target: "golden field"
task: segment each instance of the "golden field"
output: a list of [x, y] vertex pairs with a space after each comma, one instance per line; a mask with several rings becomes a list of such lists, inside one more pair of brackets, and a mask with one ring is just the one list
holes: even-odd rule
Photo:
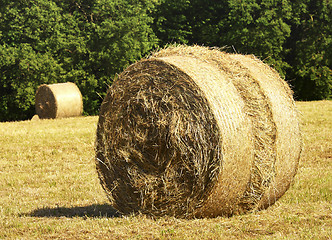
[[314, 102], [296, 102], [301, 115], [301, 126], [304, 142], [304, 146], [297, 175], [291, 187], [277, 203], [266, 210], [245, 215], [228, 218], [197, 219], [187, 220], [168, 217], [153, 219], [143, 215], [120, 216], [109, 206], [106, 196], [100, 185], [95, 168], [94, 155], [94, 145], [96, 128], [98, 117], [85, 117], [50, 120], [11, 122], [0, 123], [0, 239], [331, 239], [332, 233], [332, 101], [318, 101]]

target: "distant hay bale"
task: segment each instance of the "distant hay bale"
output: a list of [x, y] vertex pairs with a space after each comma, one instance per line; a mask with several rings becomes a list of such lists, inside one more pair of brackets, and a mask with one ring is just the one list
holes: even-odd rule
[[192, 47], [178, 46], [162, 50], [130, 66], [120, 74], [109, 90], [101, 106], [97, 131], [96, 148], [96, 166], [100, 181], [113, 206], [122, 213], [140, 212], [156, 216], [165, 215], [180, 217], [203, 217], [228, 216], [265, 208], [271, 205], [286, 192], [296, 173], [302, 145], [297, 114], [291, 90], [275, 71], [255, 57], [236, 54], [228, 54], [218, 50], [196, 46]]
[[36, 114], [31, 118], [31, 121], [36, 121], [40, 120], [39, 116]]
[[36, 113], [41, 119], [58, 118], [74, 117], [82, 115], [83, 109], [83, 104], [82, 97], [81, 93], [76, 84], [69, 82], [65, 83], [62, 83], [46, 85], [46, 84], [41, 85], [37, 90], [35, 98], [35, 107]]

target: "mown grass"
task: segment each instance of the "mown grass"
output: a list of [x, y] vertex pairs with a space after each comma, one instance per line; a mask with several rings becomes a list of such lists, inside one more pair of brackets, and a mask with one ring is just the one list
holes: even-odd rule
[[305, 144], [300, 163], [298, 173], [289, 191], [274, 205], [266, 210], [246, 215], [223, 218], [185, 220], [166, 217], [164, 218], [152, 219], [143, 215], [133, 216], [120, 216], [111, 208], [101, 187], [95, 170], [94, 155], [94, 145], [97, 117], [86, 117], [67, 119], [0, 123], [0, 239], [331, 239], [332, 231], [332, 101], [319, 101], [317, 102], [298, 102], [297, 105], [301, 113], [303, 135]]

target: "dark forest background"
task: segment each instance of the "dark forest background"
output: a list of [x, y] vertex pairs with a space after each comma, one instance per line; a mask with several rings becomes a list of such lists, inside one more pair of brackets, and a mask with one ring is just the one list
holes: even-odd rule
[[70, 81], [76, 83], [82, 92], [84, 104], [84, 111], [86, 115], [98, 114], [100, 104], [115, 76], [130, 64], [145, 56], [150, 52], [171, 43], [220, 47], [225, 51], [246, 54], [253, 54], [276, 69], [292, 87], [296, 100], [316, 100], [332, 98], [332, 68], [331, 64], [332, 54], [332, 0], [221, 0], [217, 1], [195, 0], [17, 0], [0, 0], [0, 121], [22, 120], [31, 118], [34, 114], [34, 104], [35, 92], [39, 85]]

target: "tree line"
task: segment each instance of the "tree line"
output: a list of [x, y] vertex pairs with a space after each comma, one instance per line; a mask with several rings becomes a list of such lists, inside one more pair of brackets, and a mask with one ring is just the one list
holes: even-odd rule
[[224, 51], [255, 55], [276, 69], [291, 84], [297, 100], [309, 100], [330, 99], [332, 95], [332, 83], [331, 60], [332, 2], [328, 0], [223, 0], [216, 1], [196, 0], [24, 0], [0, 0], [0, 121], [30, 119], [34, 113], [34, 103], [35, 91], [39, 85], [70, 81], [76, 83], [82, 92], [85, 114], [93, 115], [98, 113], [100, 104], [113, 80], [125, 67], [148, 54], [153, 50], [171, 43], [188, 44], [196, 44], [222, 48]]

